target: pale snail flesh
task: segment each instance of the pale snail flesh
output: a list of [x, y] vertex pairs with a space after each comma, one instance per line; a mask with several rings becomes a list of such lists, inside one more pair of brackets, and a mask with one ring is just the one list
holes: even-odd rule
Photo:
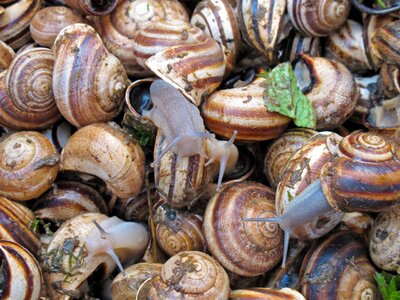
[[178, 155], [178, 160], [183, 157], [190, 156], [197, 154], [208, 158], [206, 166], [214, 162], [219, 162], [220, 167], [220, 171], [218, 179], [218, 188], [221, 187], [223, 175], [227, 166], [234, 167], [238, 158], [238, 151], [235, 145], [233, 144], [236, 134], [234, 133], [229, 141], [219, 141], [212, 135], [206, 131], [199, 110], [192, 104], [176, 89], [168, 83], [162, 80], [155, 80], [150, 87], [150, 93], [153, 104], [153, 108], [144, 115], [153, 121], [157, 127], [161, 128], [169, 144], [159, 155], [153, 163], [153, 166], [170, 150]]

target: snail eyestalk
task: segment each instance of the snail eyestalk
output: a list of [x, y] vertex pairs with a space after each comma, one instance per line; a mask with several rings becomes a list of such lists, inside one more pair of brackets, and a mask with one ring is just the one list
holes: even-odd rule
[[284, 251], [282, 265], [283, 268], [286, 263], [290, 234], [295, 227], [302, 225], [304, 225], [312, 221], [319, 216], [333, 210], [324, 196], [320, 181], [319, 179], [312, 183], [306, 188], [289, 203], [284, 211], [283, 215], [270, 218], [243, 218], [242, 221], [271, 222], [278, 223], [285, 233], [284, 242]]

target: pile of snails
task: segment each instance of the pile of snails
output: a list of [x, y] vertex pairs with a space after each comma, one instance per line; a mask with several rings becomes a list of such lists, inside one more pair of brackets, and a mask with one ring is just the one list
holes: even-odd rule
[[[400, 6], [394, 1], [362, 3], [357, 0], [68, 0], [0, 0], [0, 298], [5, 299], [321, 299], [382, 299], [374, 276], [378, 272], [400, 274]], [[315, 112], [316, 128], [296, 128], [291, 118], [265, 108], [264, 95], [271, 86], [263, 74], [284, 62], [290, 62], [299, 89], [309, 100]]]

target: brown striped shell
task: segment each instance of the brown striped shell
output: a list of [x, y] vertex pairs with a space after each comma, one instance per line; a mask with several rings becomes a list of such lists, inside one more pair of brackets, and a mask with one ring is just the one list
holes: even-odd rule
[[355, 211], [378, 212], [388, 207], [400, 204], [400, 186], [397, 181], [400, 176], [400, 169], [399, 150], [390, 142], [382, 137], [372, 133], [358, 131], [351, 134], [347, 137], [343, 138], [338, 148], [339, 157], [332, 162], [325, 164], [321, 171], [321, 185], [326, 199], [333, 208], [344, 211]]
[[196, 42], [188, 45], [177, 45], [161, 51], [147, 59], [146, 66], [158, 76], [172, 85], [179, 90], [192, 102], [197, 106], [215, 90], [216, 90], [222, 81], [226, 65], [224, 55], [222, 50], [218, 43], [203, 32], [198, 38]]
[[150, 73], [137, 64], [134, 52], [134, 36], [153, 21], [170, 20], [180, 20], [188, 23], [189, 19], [186, 11], [182, 5], [178, 0], [124, 0], [111, 14], [95, 18], [93, 24], [96, 30], [99, 34], [108, 50], [120, 59], [125, 68], [128, 75], [137, 76], [141, 77]]
[[370, 214], [363, 212], [346, 212], [348, 213], [344, 213], [343, 217], [338, 227], [342, 230], [351, 230], [356, 233], [362, 235], [367, 243], [370, 239], [370, 232], [374, 219]]
[[385, 94], [388, 98], [393, 98], [400, 94], [400, 67], [396, 65], [393, 64], [383, 63], [380, 70], [380, 74], [379, 74], [383, 90]]
[[386, 24], [379, 28], [373, 36], [372, 39], [373, 46], [377, 51], [377, 56], [383, 60], [389, 63], [395, 64], [399, 64], [400, 56], [400, 21], [398, 20]]
[[[113, 209], [113, 213], [122, 219], [128, 221], [140, 221], [147, 222], [149, 216], [149, 212], [147, 194], [147, 190], [143, 189], [139, 194], [133, 197], [122, 199], [119, 198], [117, 199]], [[156, 194], [156, 189], [152, 185], [151, 190], [152, 200]]]
[[77, 171], [94, 175], [102, 179], [106, 183], [109, 190], [115, 195], [122, 198], [127, 198], [138, 194], [141, 190], [144, 183], [145, 167], [145, 159], [143, 151], [139, 144], [134, 143], [124, 131], [114, 123], [105, 124], [103, 123], [98, 123], [83, 127], [73, 134], [64, 148], [61, 154], [60, 161], [60, 169], [64, 171]]
[[14, 57], [15, 57], [15, 53], [13, 49], [4, 42], [0, 40], [0, 72], [1, 72], [7, 69], [11, 63]]
[[164, 252], [170, 256], [177, 254], [184, 251], [200, 251], [205, 252], [205, 240], [202, 231], [203, 220], [201, 216], [191, 213], [187, 213], [173, 209], [167, 205], [163, 205], [158, 207], [155, 213], [156, 232], [156, 236], [158, 244]]
[[239, 3], [238, 16], [241, 32], [244, 39], [261, 54], [266, 57], [269, 65], [275, 64], [277, 59], [277, 47], [282, 29], [286, 8], [286, 0], [276, 0], [272, 1], [266, 0], [253, 1], [251, 0], [240, 0]]
[[8, 241], [0, 240], [0, 261], [2, 268], [2, 284], [1, 297], [4, 299], [16, 299], [37, 300], [41, 297], [42, 283], [42, 272], [39, 264], [32, 254], [30, 253], [24, 248], [18, 244]]
[[87, 212], [91, 212], [107, 214], [107, 206], [101, 194], [91, 187], [82, 183], [74, 181], [59, 181], [54, 184], [52, 188], [35, 201], [35, 203], [32, 209], [34, 212], [36, 217], [43, 219], [49, 220], [56, 223], [61, 223], [76, 216]]
[[52, 89], [52, 81], [54, 61], [53, 52], [46, 48], [33, 48], [17, 55], [14, 59], [6, 73], [0, 74], [0, 124], [8, 128], [17, 129], [23, 129], [27, 130], [45, 128], [56, 122], [61, 116], [59, 111], [56, 105]]
[[234, 88], [218, 91], [212, 94], [204, 103], [202, 107], [202, 113], [204, 120], [205, 126], [214, 133], [225, 138], [230, 138], [234, 130], [238, 130], [237, 141], [251, 142], [268, 140], [277, 137], [285, 130], [289, 123], [290, 119], [280, 114], [273, 112], [269, 112], [265, 107], [263, 97], [267, 82], [262, 78], [257, 78], [251, 83], [244, 87]]
[[312, 56], [321, 56], [321, 52], [320, 39], [319, 37], [314, 37], [304, 36], [297, 32], [296, 32], [290, 36], [287, 43], [287, 59], [291, 62], [297, 59], [300, 54], [306, 53]]
[[84, 17], [68, 8], [69, 7], [57, 6], [53, 6], [44, 8], [36, 13], [32, 20], [30, 24], [30, 30], [33, 40], [38, 44], [45, 47], [51, 48], [58, 34], [64, 27], [77, 23], [86, 23]]
[[[171, 206], [179, 208], [192, 206], [206, 190], [206, 187], [213, 179], [212, 165], [205, 167], [207, 159], [198, 154], [187, 157], [182, 157], [178, 162], [178, 155], [169, 150], [154, 167], [155, 184], [160, 196]], [[168, 144], [163, 133], [159, 130], [157, 135], [154, 153], [154, 158], [158, 157], [162, 151]]]
[[288, 0], [287, 8], [290, 19], [294, 27], [301, 33], [307, 36], [320, 37], [329, 35], [329, 34], [342, 26], [347, 21], [351, 6], [350, 1], [346, 0], [322, 0], [318, 1], [308, 0]]
[[234, 290], [230, 292], [229, 297], [230, 300], [246, 300], [250, 299], [259, 300], [263, 300], [267, 299], [274, 300], [305, 300], [304, 296], [297, 291], [293, 289], [289, 288], [278, 289], [266, 288], [249, 288], [251, 289]]
[[286, 164], [291, 156], [295, 152], [306, 144], [312, 136], [314, 136], [317, 132], [313, 130], [309, 129], [303, 129], [299, 128], [297, 129], [292, 129], [285, 132], [279, 137], [275, 139], [268, 149], [265, 155], [264, 162], [264, 172], [271, 187], [276, 188], [285, 169]]
[[211, 299], [220, 300], [228, 299], [229, 289], [229, 279], [223, 267], [212, 257], [202, 252], [194, 251], [184, 251], [170, 258], [163, 266], [161, 271], [161, 275], [153, 278], [144, 283], [139, 290], [136, 299], [140, 300], [149, 299], [147, 300], [170, 299], [201, 300], [207, 300]]
[[230, 73], [235, 65], [236, 60], [238, 56], [241, 45], [241, 38], [238, 24], [235, 13], [228, 0], [203, 0], [198, 3], [191, 17], [191, 24], [199, 28], [209, 35], [220, 44], [223, 49], [226, 63], [225, 75]]
[[399, 272], [400, 270], [400, 234], [399, 236], [400, 228], [400, 207], [393, 207], [395, 208], [379, 213], [379, 214], [373, 223], [370, 233], [369, 246], [369, 251], [371, 258], [375, 264], [375, 265], [384, 270], [388, 271]]
[[20, 131], [9, 136], [0, 143], [0, 195], [1, 195], [13, 200], [23, 201], [33, 199], [38, 197], [51, 187], [58, 173], [58, 154], [56, 150], [49, 140], [42, 133], [31, 131]]
[[4, 13], [0, 15], [0, 40], [4, 41], [7, 44], [15, 50], [19, 48], [25, 44], [30, 41], [31, 37], [29, 29], [29, 25], [36, 12], [40, 10], [42, 2], [41, 0], [22, 0], [8, 6], [5, 10]]
[[345, 24], [326, 38], [325, 55], [328, 58], [334, 59], [344, 64], [350, 71], [358, 73], [364, 73], [370, 68], [366, 54], [362, 35], [363, 29], [362, 25], [352, 20], [347, 20]]
[[26, 207], [16, 202], [11, 201], [3, 197], [0, 197], [0, 239], [17, 243], [27, 249], [32, 254], [37, 257], [40, 253], [40, 242], [38, 236], [30, 229], [35, 218], [34, 214]]
[[196, 43], [202, 39], [204, 40], [204, 35], [200, 29], [191, 25], [191, 24], [183, 21], [175, 20], [162, 20], [149, 23], [149, 25], [139, 30], [135, 36], [133, 47], [136, 60], [139, 65], [146, 68], [146, 60], [152, 56], [171, 47], [176, 46], [190, 45]]
[[275, 216], [274, 193], [270, 188], [255, 182], [241, 182], [224, 186], [221, 190], [212, 197], [209, 202], [204, 217], [203, 228], [207, 244], [207, 247], [212, 254], [226, 269], [242, 276], [256, 276], [266, 272], [271, 269], [279, 262], [282, 257], [283, 243], [283, 234], [278, 224], [266, 222], [242, 222], [242, 218], [270, 217]]
[[[313, 57], [302, 54], [299, 59], [294, 68], [296, 76], [298, 80], [301, 76], [310, 77], [309, 82], [301, 82], [304, 80], [299, 80], [301, 88], [303, 92], [311, 102], [316, 112], [317, 120], [317, 130], [324, 130], [332, 129], [344, 123], [353, 113], [359, 96], [357, 86], [351, 73], [344, 64], [336, 61], [321, 57]], [[309, 75], [305, 75], [308, 71]]]
[[305, 298], [318, 300], [333, 299], [349, 300], [356, 299], [380, 299], [380, 295], [374, 279], [375, 269], [368, 258], [366, 247], [361, 237], [350, 231], [343, 231], [330, 236], [320, 243], [311, 248], [303, 262], [301, 274], [302, 280], [302, 286], [301, 291]]
[[161, 274], [161, 270], [163, 265], [158, 263], [137, 263], [125, 269], [123, 273], [119, 273], [115, 278], [112, 283], [111, 290], [113, 300], [117, 300], [136, 299], [137, 293], [142, 284], [147, 280]]
[[[333, 160], [337, 148], [335, 148], [342, 138], [334, 133], [324, 132], [326, 133], [320, 133], [311, 138], [306, 144], [291, 156], [286, 165], [285, 171], [282, 176], [277, 188], [275, 200], [277, 215], [284, 215], [285, 209], [291, 201], [296, 201], [295, 197], [301, 193], [308, 185], [316, 180], [320, 177], [320, 170], [326, 163]], [[341, 220], [343, 213], [332, 210], [324, 214], [316, 217], [307, 223], [292, 229], [291, 233], [295, 238], [302, 239], [315, 239], [324, 235], [335, 227]]]
[[62, 115], [74, 126], [79, 127], [98, 122], [105, 122], [114, 118], [120, 111], [127, 82], [127, 75], [122, 65], [118, 59], [107, 50], [100, 37], [92, 27], [84, 24], [75, 24], [66, 27], [60, 32], [54, 44], [55, 61], [53, 75], [53, 90], [56, 103]]
[[107, 0], [103, 1], [83, 0], [65, 0], [65, 4], [67, 4], [67, 6], [83, 15], [106, 15], [111, 13], [116, 7], [119, 4], [120, 0]]

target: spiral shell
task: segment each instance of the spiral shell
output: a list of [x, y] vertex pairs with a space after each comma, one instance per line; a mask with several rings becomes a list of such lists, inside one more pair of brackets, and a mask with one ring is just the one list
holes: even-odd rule
[[391, 22], [385, 25], [378, 29], [372, 38], [372, 42], [374, 45], [374, 47], [377, 51], [377, 56], [383, 60], [389, 63], [395, 64], [399, 64], [400, 56], [400, 20]]
[[51, 48], [58, 34], [64, 27], [77, 23], [86, 23], [85, 19], [80, 15], [66, 7], [58, 6], [53, 6], [44, 8], [36, 13], [32, 20], [30, 24], [30, 30], [32, 37], [36, 43], [42, 46], [46, 47]]
[[40, 242], [38, 237], [32, 231], [30, 227], [34, 220], [34, 215], [29, 209], [18, 203], [9, 200], [3, 197], [0, 197], [0, 239], [15, 242], [27, 249], [32, 254], [36, 256], [39, 255], [40, 249]]
[[326, 199], [333, 208], [344, 211], [355, 211], [378, 212], [388, 207], [400, 204], [400, 187], [397, 181], [400, 175], [400, 168], [399, 151], [387, 140], [379, 136], [372, 133], [354, 132], [342, 140], [338, 148], [340, 157], [332, 162], [325, 164], [321, 171], [321, 185]]
[[13, 61], [4, 77], [4, 73], [0, 75], [0, 124], [6, 127], [14, 129], [38, 129], [47, 127], [56, 122], [61, 116], [55, 102], [52, 90], [52, 81], [54, 58], [52, 51], [45, 48], [33, 48], [17, 55]]
[[399, 232], [400, 224], [400, 210], [398, 206], [394, 208], [380, 213], [373, 223], [370, 234], [369, 245], [369, 251], [371, 258], [375, 264], [380, 268], [387, 271], [393, 271], [398, 273], [400, 270], [400, 242], [399, 244], [400, 238]]
[[159, 52], [151, 57], [146, 62], [146, 66], [158, 76], [172, 85], [179, 90], [192, 102], [197, 106], [215, 90], [220, 84], [223, 78], [226, 65], [223, 52], [219, 44], [206, 34], [202, 33], [198, 38], [196, 42], [188, 45], [180, 45], [174, 46]]
[[83, 24], [75, 24], [66, 27], [60, 32], [54, 44], [55, 61], [53, 75], [53, 90], [56, 103], [62, 115], [72, 124], [77, 127], [81, 127], [92, 123], [109, 121], [117, 115], [121, 108], [121, 104], [127, 82], [127, 75], [120, 61], [113, 55], [108, 52], [100, 37], [91, 26]]
[[4, 274], [2, 280], [2, 291], [1, 295], [3, 299], [22, 299], [37, 300], [40, 298], [42, 286], [42, 275], [40, 266], [36, 259], [24, 248], [16, 243], [0, 240], [0, 260], [2, 263], [2, 274]]
[[100, 213], [107, 214], [107, 206], [100, 193], [91, 187], [79, 182], [69, 181], [59, 181], [54, 184], [53, 188], [49, 190], [36, 201], [32, 209], [37, 217], [42, 219], [46, 219], [56, 223], [61, 223], [78, 215], [88, 212]]
[[65, 4], [66, 4], [71, 8], [76, 11], [77, 11], [83, 15], [105, 15], [109, 14], [115, 9], [119, 2], [119, 0], [94, 1], [88, 0], [65, 0]]
[[278, 184], [285, 169], [286, 164], [291, 156], [295, 152], [305, 145], [309, 140], [313, 136], [318, 132], [310, 129], [299, 129], [286, 130], [280, 137], [276, 138], [273, 142], [269, 147], [266, 153], [264, 161], [264, 172], [271, 186], [275, 189]]
[[76, 171], [95, 175], [105, 181], [109, 190], [118, 197], [125, 198], [133, 196], [137, 194], [141, 191], [144, 181], [145, 167], [145, 159], [144, 154], [140, 146], [132, 141], [121, 129], [118, 125], [98, 123], [86, 126], [80, 129], [75, 133], [71, 137], [61, 153], [60, 162], [60, 170], [64, 170]]
[[306, 299], [341, 299], [345, 300], [358, 299], [379, 299], [379, 292], [376, 284], [374, 280], [375, 269], [368, 259], [365, 245], [360, 236], [349, 231], [345, 231], [331, 235], [321, 243], [310, 249], [306, 257], [303, 262], [301, 274], [302, 280], [302, 285], [301, 292]]
[[46, 129], [40, 132], [43, 134], [50, 140], [57, 150], [60, 154], [62, 150], [67, 143], [67, 142], [70, 137], [76, 130], [71, 124], [64, 120], [60, 120], [60, 121], [54, 124], [49, 128]]
[[238, 12], [241, 32], [245, 40], [259, 52], [266, 57], [269, 65], [276, 63], [277, 55], [276, 48], [278, 44], [281, 31], [282, 30], [286, 4], [286, 0], [278, 0], [274, 1], [262, 0], [257, 1], [249, 0], [241, 0], [239, 3], [239, 7]]
[[291, 62], [297, 59], [300, 54], [305, 53], [315, 57], [321, 56], [320, 38], [316, 37], [312, 37], [304, 36], [296, 32], [290, 36], [287, 43], [287, 59]]
[[[299, 194], [311, 183], [318, 179], [320, 171], [323, 165], [329, 161], [333, 160], [334, 150], [330, 145], [336, 145], [340, 142], [341, 137], [334, 133], [320, 133], [311, 138], [306, 144], [291, 156], [286, 165], [285, 171], [277, 188], [275, 201], [278, 215], [283, 215], [286, 207], [292, 201], [296, 201], [295, 197]], [[291, 234], [298, 239], [315, 239], [324, 235], [335, 227], [343, 216], [342, 212], [330, 211], [315, 218], [310, 222], [302, 226], [298, 226], [292, 230]]]
[[216, 134], [229, 139], [235, 129], [238, 131], [236, 139], [238, 141], [250, 142], [267, 140], [277, 137], [285, 130], [289, 123], [290, 119], [280, 114], [273, 112], [269, 112], [265, 107], [263, 97], [267, 82], [262, 78], [257, 78], [251, 83], [244, 87], [221, 90], [214, 93], [205, 101], [202, 107], [202, 112], [205, 126]]
[[56, 150], [49, 140], [43, 135], [37, 132], [29, 131], [20, 131], [9, 136], [0, 143], [0, 195], [4, 196], [10, 199], [22, 201], [36, 198], [42, 194], [53, 184], [58, 172], [58, 155]]
[[356, 106], [358, 97], [358, 90], [354, 79], [350, 71], [343, 64], [336, 61], [320, 57], [311, 57], [302, 53], [298, 62], [295, 66], [295, 72], [297, 77], [305, 76], [305, 72], [309, 72], [310, 82], [300, 83], [304, 93], [311, 102], [316, 112], [317, 120], [317, 130], [332, 129], [340, 125], [352, 115]]
[[234, 10], [230, 5], [228, 0], [203, 0], [197, 4], [190, 21], [193, 25], [199, 28], [209, 35], [220, 44], [224, 51], [226, 65], [225, 74], [228, 74], [232, 71], [239, 53], [241, 45], [241, 38], [239, 28]]
[[346, 0], [322, 0], [318, 1], [308, 0], [288, 0], [287, 8], [290, 19], [294, 27], [301, 33], [307, 36], [320, 37], [329, 35], [329, 34], [342, 26], [347, 21], [351, 6], [350, 1]]
[[128, 75], [137, 76], [142, 77], [149, 74], [150, 72], [137, 64], [134, 52], [134, 39], [135, 35], [152, 22], [164, 20], [180, 20], [186, 22], [190, 21], [186, 11], [180, 2], [176, 0], [124, 0], [111, 14], [94, 18], [94, 27], [100, 35], [104, 43], [108, 50], [120, 59], [125, 68]]
[[21, 0], [9, 6], [5, 9], [4, 13], [0, 15], [0, 40], [4, 41], [7, 44], [15, 50], [19, 48], [28, 42], [31, 38], [29, 29], [29, 25], [32, 19], [38, 10], [40, 10], [42, 2], [41, 0]]
[[344, 64], [350, 71], [358, 73], [366, 72], [370, 68], [366, 54], [362, 35], [363, 29], [361, 24], [351, 20], [347, 20], [345, 24], [341, 28], [329, 35], [326, 39], [325, 54], [327, 58], [334, 59]]
[[188, 213], [183, 213], [168, 207], [164, 205], [159, 207], [156, 211], [155, 221], [156, 225], [156, 237], [159, 245], [164, 252], [169, 255], [172, 256], [184, 251], [201, 251], [205, 252], [205, 240], [202, 231], [202, 227], [203, 221], [201, 217], [197, 215]]
[[244, 300], [248, 299], [261, 300], [265, 299], [278, 300], [305, 300], [304, 296], [297, 291], [293, 289], [289, 288], [278, 289], [264, 288], [250, 288], [252, 289], [233, 290], [229, 295], [229, 299], [234, 300]]
[[400, 94], [400, 67], [398, 66], [393, 64], [383, 63], [380, 70], [380, 76], [382, 87], [386, 96], [390, 98], [393, 98]]
[[151, 300], [160, 299], [170, 299], [201, 300], [215, 299], [218, 300], [227, 299], [229, 292], [229, 279], [225, 271], [215, 259], [205, 253], [196, 251], [184, 251], [170, 258], [163, 266], [161, 272], [161, 276], [153, 278], [143, 284], [138, 293], [137, 299], [147, 299]]
[[13, 49], [4, 42], [0, 40], [0, 72], [1, 72], [7, 69], [11, 63], [14, 57], [15, 57], [15, 53]]
[[243, 276], [257, 276], [271, 269], [279, 262], [282, 257], [283, 243], [283, 237], [282, 232], [278, 225], [274, 223], [265, 222], [261, 223], [253, 222], [243, 222], [241, 218], [268, 217], [273, 216], [275, 211], [274, 202], [275, 195], [272, 190], [263, 185], [253, 182], [241, 182], [228, 185], [224, 187], [210, 199], [204, 217], [204, 232], [208, 249], [217, 260], [228, 270]]
[[113, 281], [111, 289], [112, 291], [112, 299], [117, 300], [136, 299], [137, 293], [141, 285], [147, 280], [161, 274], [162, 264], [154, 263], [139, 263], [131, 266], [125, 269], [123, 273], [118, 274]]

